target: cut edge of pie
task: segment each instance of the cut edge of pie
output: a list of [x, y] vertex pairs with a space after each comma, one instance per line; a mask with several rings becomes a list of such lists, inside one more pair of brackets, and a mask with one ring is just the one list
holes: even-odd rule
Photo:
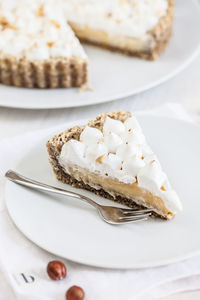
[[[80, 137], [86, 126], [75, 126], [55, 136], [47, 142], [47, 150], [49, 154], [49, 159], [57, 179], [64, 183], [72, 185], [74, 187], [88, 190], [96, 194], [135, 209], [146, 208], [151, 208], [154, 212], [154, 216], [158, 216], [165, 219], [170, 219], [174, 217], [177, 211], [181, 210], [182, 207], [177, 195], [175, 198], [173, 205], [174, 204], [175, 209], [171, 209], [166, 206], [166, 203], [163, 198], [142, 187], [140, 187], [137, 180], [132, 183], [128, 183], [121, 182], [117, 179], [111, 177], [106, 174], [103, 176], [97, 172], [88, 170], [76, 165], [69, 165], [66, 170], [60, 162], [59, 157], [60, 157], [63, 145], [72, 140], [80, 141]], [[101, 114], [96, 119], [89, 122], [88, 126], [102, 131], [105, 122], [108, 117], [112, 119], [121, 121], [123, 124], [132, 114], [122, 111], [117, 112]], [[165, 191], [164, 187], [160, 187]]]
[[175, 6], [174, 4], [174, 0], [168, 0], [168, 8], [165, 15], [160, 19], [158, 23], [153, 29], [148, 32], [151, 37], [151, 42], [145, 42], [139, 39], [127, 36], [113, 36], [109, 35], [103, 30], [94, 29], [90, 27], [86, 24], [85, 26], [81, 25], [77, 22], [70, 21], [70, 17], [68, 22], [73, 30], [80, 41], [98, 46], [115, 52], [119, 52], [127, 55], [139, 57], [144, 59], [153, 60], [157, 59], [164, 50], [169, 41], [171, 36], [174, 16], [174, 10]]

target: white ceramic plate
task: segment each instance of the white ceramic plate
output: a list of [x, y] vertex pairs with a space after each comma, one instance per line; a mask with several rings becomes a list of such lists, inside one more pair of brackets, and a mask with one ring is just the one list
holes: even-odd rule
[[[200, 128], [189, 123], [163, 118], [142, 116], [139, 120], [152, 147], [158, 155], [164, 168], [168, 174], [172, 184], [179, 194], [185, 209], [170, 221], [155, 219], [140, 223], [116, 226], [108, 224], [101, 220], [95, 209], [86, 204], [74, 199], [66, 198], [35, 191], [7, 181], [5, 195], [9, 214], [19, 229], [31, 240], [42, 248], [59, 256], [81, 263], [94, 266], [110, 268], [140, 268], [163, 265], [185, 259], [200, 252], [200, 240], [197, 234], [197, 230], [200, 226], [199, 176], [200, 164], [199, 154], [200, 150]], [[39, 141], [17, 166], [17, 171], [34, 179], [63, 188], [71, 188], [56, 180], [49, 164], [44, 142], [55, 133], [51, 133], [46, 138]], [[113, 204], [111, 201], [104, 199], [86, 191], [78, 190], [83, 193], [102, 203]]]
[[93, 91], [78, 92], [78, 89], [63, 89], [47, 90], [25, 89], [4, 86], [0, 84], [0, 106], [36, 109], [71, 107], [95, 104], [118, 99], [141, 92], [157, 85], [167, 80], [175, 75], [182, 70], [192, 61], [199, 51], [200, 41], [199, 35], [200, 21], [200, 12], [195, 1], [189, 0], [176, 0], [176, 15], [173, 36], [163, 55], [157, 61], [152, 62], [125, 56], [89, 46], [85, 47], [90, 63], [89, 73], [90, 75], [90, 81]]

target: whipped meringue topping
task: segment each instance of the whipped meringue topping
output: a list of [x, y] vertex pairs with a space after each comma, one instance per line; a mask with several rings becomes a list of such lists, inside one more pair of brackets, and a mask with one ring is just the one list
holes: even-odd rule
[[14, 0], [0, 0], [0, 53], [7, 55], [11, 55], [15, 57], [21, 58], [25, 57], [30, 60], [43, 60], [48, 59], [51, 57], [77, 57], [86, 59], [86, 55], [78, 40], [75, 36], [69, 25], [67, 25], [66, 18], [62, 8], [62, 0]]
[[96, 144], [102, 140], [103, 139], [103, 135], [101, 131], [95, 128], [93, 128], [88, 126], [87, 125], [81, 134], [80, 137], [80, 141], [84, 143], [85, 145]]
[[175, 212], [181, 209], [181, 204], [177, 195], [170, 185], [167, 175], [164, 173], [156, 156], [147, 143], [141, 129], [140, 125], [134, 117], [128, 118], [124, 123], [107, 117], [102, 131], [88, 126], [85, 127], [80, 136], [80, 141], [74, 140], [72, 139], [63, 145], [60, 156], [58, 158], [60, 165], [69, 173], [69, 166], [85, 169], [89, 171], [97, 173], [103, 177], [109, 176], [116, 179], [120, 182], [128, 184], [132, 184], [136, 182], [142, 188], [163, 199], [167, 208]]
[[104, 137], [104, 142], [108, 149], [108, 152], [115, 153], [116, 153], [116, 152], [118, 148], [123, 142], [121, 137], [115, 133], [109, 132], [111, 133], [106, 134]]
[[140, 0], [72, 0], [68, 1], [64, 0], [63, 2], [67, 18], [70, 22], [96, 29], [105, 31], [108, 35], [115, 36], [128, 36], [134, 38], [148, 39], [149, 35], [148, 32], [158, 23], [161, 17], [165, 15], [168, 8], [168, 0], [154, 0], [152, 1]]

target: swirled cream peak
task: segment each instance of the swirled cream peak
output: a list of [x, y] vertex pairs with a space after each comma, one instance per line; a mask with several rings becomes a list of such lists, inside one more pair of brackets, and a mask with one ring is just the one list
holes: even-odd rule
[[88, 126], [87, 125], [81, 134], [80, 137], [80, 141], [87, 145], [97, 144], [98, 143], [103, 139], [103, 135], [101, 131], [95, 128], [93, 128]]
[[145, 39], [148, 34], [147, 34], [159, 21], [161, 17], [165, 15], [168, 7], [168, 0], [108, 0], [71, 0], [69, 1], [63, 0], [67, 18], [70, 22], [94, 29], [105, 31], [108, 35], [115, 36], [126, 36]]
[[87, 126], [85, 128], [81, 133], [79, 141], [72, 139], [63, 145], [59, 158], [59, 162], [68, 173], [69, 165], [97, 173], [103, 177], [109, 176], [127, 184], [132, 184], [136, 182], [141, 187], [163, 199], [167, 207], [174, 211], [181, 209], [181, 204], [175, 192], [171, 187], [167, 176], [163, 171], [161, 166], [156, 156], [147, 143], [140, 126], [135, 117], [128, 118], [124, 123], [107, 117], [104, 123], [102, 131], [98, 129]]
[[78, 40], [71, 29], [67, 24], [65, 15], [62, 8], [62, 1], [48, 0], [0, 0], [0, 52], [9, 55], [21, 58], [25, 57], [30, 60], [43, 60], [48, 59], [51, 57], [71, 57], [73, 56], [82, 58], [86, 58], [84, 51]]

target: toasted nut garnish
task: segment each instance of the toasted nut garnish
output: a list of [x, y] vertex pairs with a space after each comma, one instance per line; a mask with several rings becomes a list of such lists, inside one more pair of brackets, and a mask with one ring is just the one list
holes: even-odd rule
[[5, 17], [3, 16], [1, 17], [0, 18], [0, 24], [3, 28], [4, 30], [6, 26], [7, 27], [9, 24], [9, 23]]
[[120, 4], [127, 4], [134, 7], [137, 5], [135, 2], [128, 0], [120, 0]]
[[96, 162], [100, 163], [101, 165], [103, 161], [103, 159], [105, 156], [106, 155], [103, 155], [99, 156], [96, 160]]
[[161, 186], [161, 190], [166, 191], [165, 187], [163, 186]]
[[44, 11], [44, 7], [42, 4], [37, 11], [36, 14], [37, 17], [44, 17], [45, 15]]
[[50, 47], [51, 47], [56, 43], [54, 42], [47, 42], [47, 46]]
[[107, 16], [108, 17], [112, 17], [112, 13], [108, 13]]
[[83, 300], [85, 295], [83, 289], [81, 287], [77, 286], [72, 286], [71, 289], [70, 287], [66, 293], [66, 300]]
[[18, 29], [17, 28], [17, 27], [11, 24], [8, 24], [8, 28], [14, 30]]
[[50, 20], [51, 24], [53, 24], [56, 28], [60, 28], [62, 26], [59, 24], [60, 23], [55, 20], [51, 20], [51, 22]]
[[40, 47], [39, 46], [37, 42], [36, 42], [32, 45], [36, 48]]

